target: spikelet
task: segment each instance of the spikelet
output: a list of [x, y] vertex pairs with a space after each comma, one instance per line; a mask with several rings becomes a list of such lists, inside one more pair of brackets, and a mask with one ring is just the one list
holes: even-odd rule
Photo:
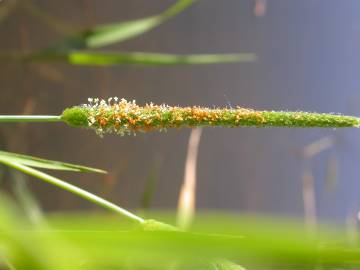
[[191, 107], [185, 107], [169, 106], [164, 104], [160, 105], [155, 105], [151, 103], [141, 106], [137, 105], [134, 99], [130, 102], [124, 99], [119, 100], [117, 97], [113, 97], [106, 101], [95, 98], [89, 98], [87, 104], [66, 109], [63, 113], [61, 117], [63, 121], [72, 126], [89, 128], [93, 129], [101, 136], [108, 133], [115, 133], [121, 135], [134, 134], [138, 131], [143, 132], [147, 132], [153, 130], [164, 130], [171, 128], [206, 126], [235, 127], [245, 126], [264, 127], [299, 127], [303, 128], [312, 127], [331, 128], [356, 127], [360, 127], [360, 119], [356, 117], [333, 114], [323, 114], [303, 112], [269, 111], [259, 111], [240, 107], [232, 108], [215, 108], [199, 107], [195, 106]]

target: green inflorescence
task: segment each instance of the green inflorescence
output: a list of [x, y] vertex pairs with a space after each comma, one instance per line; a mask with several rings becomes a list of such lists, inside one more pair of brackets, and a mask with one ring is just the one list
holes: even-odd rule
[[360, 118], [335, 114], [325, 114], [302, 112], [270, 111], [260, 111], [238, 107], [234, 108], [214, 108], [214, 109], [203, 107], [173, 107], [166, 105], [155, 105], [151, 103], [144, 106], [137, 105], [135, 101], [129, 102], [124, 99], [111, 98], [107, 101], [96, 99], [89, 99], [89, 104], [66, 109], [62, 115], [62, 120], [72, 126], [79, 127], [83, 127], [95, 129], [98, 134], [113, 133], [123, 135], [138, 131], [144, 132], [154, 130], [163, 130], [169, 128], [204, 126], [238, 127], [243, 126], [266, 127], [298, 127], [302, 128], [311, 127], [331, 128], [360, 127]]

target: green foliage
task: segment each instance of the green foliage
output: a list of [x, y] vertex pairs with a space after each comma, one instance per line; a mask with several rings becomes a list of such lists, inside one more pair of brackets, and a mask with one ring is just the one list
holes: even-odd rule
[[180, 13], [197, 1], [195, 0], [179, 0], [171, 7], [161, 14], [154, 16], [131, 21], [121, 22], [95, 26], [92, 28], [88, 29], [65, 41], [65, 44], [61, 44], [60, 49], [64, 48], [69, 49], [82, 49], [97, 48], [125, 41], [129, 39], [137, 37], [151, 30]]
[[154, 53], [132, 52], [128, 53], [116, 52], [88, 51], [76, 51], [71, 50], [67, 51], [45, 51], [26, 55], [21, 59], [27, 62], [49, 62], [65, 62], [71, 64], [80, 65], [108, 66], [121, 64], [132, 65], [140, 65], [144, 66], [151, 65], [159, 66], [180, 65], [199, 65], [223, 63], [246, 62], [251, 62], [255, 60], [255, 55], [251, 53], [229, 54], [212, 54], [182, 55], [168, 54]]
[[[42, 219], [47, 218], [46, 222], [37, 222], [35, 217], [40, 210], [27, 189], [18, 182], [15, 192], [27, 215], [21, 212], [4, 194], [0, 194], [0, 269], [64, 270], [69, 269], [140, 269], [189, 270], [193, 269], [220, 270], [235, 270], [252, 269], [306, 269], [356, 269], [360, 267], [360, 250], [355, 239], [347, 239], [336, 231], [321, 228], [321, 235], [311, 236], [302, 228], [287, 221], [275, 225], [268, 219], [251, 218], [229, 223], [224, 216], [216, 215], [210, 220], [198, 217], [192, 231], [183, 231], [176, 227], [154, 219], [144, 219], [94, 194], [37, 169], [83, 172], [107, 173], [98, 169], [7, 152], [0, 151], [0, 163], [19, 172], [36, 178], [67, 191], [121, 216], [133, 223], [125, 223], [117, 216], [68, 214], [55, 216], [41, 215]], [[108, 102], [97, 99], [89, 99], [90, 104], [65, 109], [61, 116], [31, 115], [0, 115], [0, 122], [63, 122], [74, 127], [94, 128], [98, 134], [109, 133], [128, 134], [132, 132], [179, 127], [211, 126], [234, 127], [246, 126], [265, 127], [320, 127], [325, 128], [360, 127], [360, 119], [356, 117], [302, 112], [259, 111], [237, 107], [233, 108], [172, 107], [165, 105], [147, 104], [141, 107], [134, 102], [109, 98]], [[156, 53], [97, 51], [90, 50], [125, 41], [144, 34], [177, 15], [192, 5], [197, 0], [180, 0], [161, 14], [136, 20], [95, 26], [80, 32], [48, 49], [23, 54], [18, 52], [1, 54], [0, 60], [64, 62], [75, 65], [85, 65], [104, 66], [125, 64], [157, 66], [207, 64], [241, 62], [253, 62], [256, 56], [250, 53], [238, 54], [181, 55]], [[63, 32], [68, 30], [28, 2], [24, 6], [30, 13]], [[11, 5], [0, 11], [0, 21], [7, 16], [16, 4], [14, 0]]]
[[[20, 163], [15, 162], [12, 160], [0, 159], [0, 163], [10, 167], [24, 173], [37, 178], [62, 189], [70, 192], [82, 198], [100, 206], [117, 213], [132, 221], [139, 222], [137, 223], [142, 223], [145, 221], [143, 219], [120, 207], [100, 197], [80, 188], [75, 186], [60, 179], [35, 169], [27, 166]], [[96, 172], [102, 172], [104, 171], [98, 170]]]
[[57, 170], [70, 171], [83, 172], [106, 173], [106, 172], [102, 170], [89, 167], [83, 166], [67, 163], [39, 158], [26, 155], [17, 154], [3, 151], [0, 151], [0, 162], [4, 161], [5, 162], [16, 163], [27, 166], [31, 167], [35, 167], [44, 169]]
[[135, 65], [144, 65], [142, 66], [151, 65], [159, 66], [168, 65], [200, 65], [222, 63], [247, 62], [252, 62], [255, 58], [254, 54], [249, 53], [239, 54], [218, 54], [178, 55], [172, 54], [150, 53], [137, 52], [133, 53], [100, 52], [80, 51], [70, 51], [60, 55], [63, 56], [56, 59], [65, 59], [68, 63], [78, 65], [91, 65], [104, 66], [124, 64]]
[[245, 270], [245, 268], [230, 261], [222, 259], [218, 259], [220, 260], [216, 260], [213, 262], [212, 263], [213, 268], [214, 266], [214, 270]]
[[45, 169], [70, 171], [85, 172], [106, 173], [105, 171], [88, 167], [56, 161], [47, 160], [29, 156], [0, 151], [0, 162], [4, 165], [39, 179], [77, 195], [93, 203], [122, 215], [132, 221], [135, 221], [139, 223], [144, 223], [143, 219], [112, 203], [102, 198], [84, 190], [62, 180], [33, 168], [32, 167]]
[[[180, 231], [175, 227], [156, 220], [144, 220], [121, 208], [97, 196], [56, 178], [21, 164], [49, 169], [80, 169], [82, 166], [53, 163], [50, 161], [19, 155], [14, 156], [5, 152], [4, 157], [0, 160], [3, 164], [69, 191], [138, 223], [136, 227], [123, 224], [120, 219], [97, 215], [93, 216], [62, 216], [50, 220], [49, 227], [35, 226], [25, 220], [9, 202], [4, 200], [4, 196], [0, 196], [0, 243], [0, 265], [16, 269], [74, 269], [164, 269], [169, 269], [176, 264], [178, 269], [241, 270], [243, 265], [247, 267], [264, 266], [271, 264], [284, 269], [291, 269], [321, 267], [339, 267], [343, 269], [349, 269], [360, 266], [360, 252], [357, 247], [346, 244], [346, 239], [336, 232], [325, 229], [321, 230], [322, 234], [315, 238], [309, 237], [303, 229], [289, 222], [272, 223], [267, 219], [248, 218], [228, 220], [225, 216], [215, 216], [211, 219], [198, 217], [193, 230], [189, 232]], [[234, 262], [241, 262], [241, 265]]]
[[[225, 54], [191, 54], [185, 55], [154, 53], [134, 52], [91, 51], [91, 50], [121, 42], [137, 37], [153, 29], [182, 12], [198, 0], [178, 0], [175, 4], [161, 14], [132, 21], [114, 23], [103, 25], [98, 25], [80, 32], [49, 48], [41, 50], [35, 52], [25, 53], [16, 52], [0, 54], [0, 61], [11, 61], [34, 62], [38, 61], [55, 62], [64, 62], [75, 65], [107, 66], [114, 65], [136, 65], [149, 66], [188, 65], [228, 63], [241, 62], [251, 62], [255, 60], [255, 55], [251, 53]], [[34, 11], [34, 7], [30, 9]], [[48, 17], [46, 21], [50, 21]]]
[[[20, 211], [1, 194], [0, 199], [0, 239], [1, 243], [0, 254], [0, 262], [13, 266], [17, 269], [160, 269], [169, 270], [176, 264], [179, 270], [204, 269], [212, 270], [216, 269], [241, 269], [238, 263], [247, 269], [280, 269], [357, 269], [360, 265], [360, 252], [358, 248], [347, 244], [344, 236], [327, 228], [322, 228], [322, 235], [312, 239], [300, 228], [285, 220], [275, 223], [269, 219], [261, 219], [254, 217], [221, 216], [214, 214], [205, 218], [199, 214], [196, 225], [196, 230], [189, 232], [155, 230], [147, 231], [135, 229], [114, 216], [95, 214], [59, 214], [48, 217], [48, 228], [34, 226], [25, 219]], [[226, 234], [208, 233], [208, 231], [216, 232], [215, 227], [219, 230], [229, 230]]]
[[[0, 201], [0, 269], [21, 269], [46, 270], [50, 269], [57, 270], [80, 269], [81, 261], [85, 259], [80, 254], [79, 250], [75, 247], [65, 243], [64, 239], [54, 231], [49, 231], [47, 228], [33, 224], [26, 219], [21, 211], [1, 192]], [[66, 259], [61, 256], [66, 254]]]
[[144, 220], [146, 221], [141, 224], [141, 229], [145, 231], [179, 231], [179, 229], [175, 227], [152, 219]]

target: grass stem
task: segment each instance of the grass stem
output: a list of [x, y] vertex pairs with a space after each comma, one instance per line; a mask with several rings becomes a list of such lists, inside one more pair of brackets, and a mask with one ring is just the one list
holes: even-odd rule
[[0, 115], [0, 122], [59, 122], [61, 121], [61, 117], [60, 116], [48, 115]]
[[0, 160], [0, 162], [6, 165], [22, 172], [29, 175], [33, 176], [42, 180], [58, 187], [64, 190], [66, 190], [83, 198], [97, 205], [110, 210], [119, 214], [131, 221], [134, 221], [142, 224], [146, 221], [138, 216], [137, 216], [130, 212], [100, 197], [82, 189], [73, 185], [63, 181], [57, 178], [47, 174], [40, 171], [15, 162], [11, 162], [4, 160]]

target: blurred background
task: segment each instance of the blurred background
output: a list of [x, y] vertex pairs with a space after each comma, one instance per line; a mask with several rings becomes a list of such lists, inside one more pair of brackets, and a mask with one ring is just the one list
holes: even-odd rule
[[[64, 63], [0, 63], [0, 114], [60, 114], [65, 107], [86, 103], [88, 97], [122, 97], [142, 104], [146, 102], [165, 103], [170, 105], [237, 106], [271, 110], [298, 110], [322, 112], [335, 112], [360, 116], [359, 74], [360, 62], [357, 55], [360, 45], [360, 2], [328, 0], [315, 1], [263, 0], [201, 0], [180, 14], [155, 29], [128, 41], [110, 46], [108, 50], [172, 53], [227, 53], [254, 52], [257, 56], [256, 62], [192, 66], [120, 66], [104, 67], [76, 66]], [[357, 130], [306, 129], [204, 128], [198, 145], [196, 202], [198, 210], [218, 209], [240, 213], [253, 213], [304, 217], [304, 211], [310, 224], [316, 218], [338, 222], [356, 218], [360, 205], [358, 166], [360, 147]], [[64, 179], [130, 209], [176, 209], [184, 175], [190, 130], [184, 129], [121, 137], [110, 134], [101, 139], [91, 131], [69, 128], [62, 124], [2, 124], [0, 128], [0, 148], [9, 151], [107, 169], [109, 175], [55, 173]], [[48, 47], [76, 31], [99, 24], [136, 19], [160, 13], [176, 1], [169, 0], [93, 1], [2, 0], [0, 4], [0, 51], [32, 51]], [[29, 186], [44, 209], [50, 211], [63, 211], [95, 208], [91, 204], [68, 193], [34, 179], [28, 179]], [[11, 178], [5, 170], [1, 185], [11, 192]], [[20, 2], [27, 2], [25, 9]]]

